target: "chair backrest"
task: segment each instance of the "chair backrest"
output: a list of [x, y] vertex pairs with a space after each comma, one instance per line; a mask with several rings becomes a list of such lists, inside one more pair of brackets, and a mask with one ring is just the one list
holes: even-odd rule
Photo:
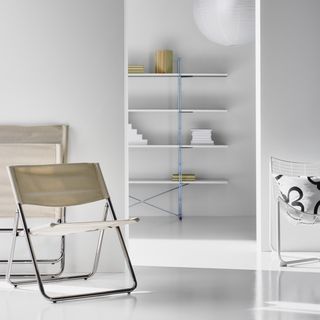
[[[68, 127], [65, 125], [32, 126], [14, 126], [2, 125], [0, 128], [0, 218], [14, 217], [16, 205], [6, 167], [10, 165], [21, 165], [44, 164], [65, 163], [67, 156], [68, 143], [67, 145]], [[58, 219], [61, 218], [62, 212], [60, 209], [52, 208], [43, 208], [31, 207], [26, 209], [27, 216], [42, 217], [53, 216]]]
[[271, 173], [274, 175], [282, 175], [295, 177], [304, 176], [320, 176], [320, 163], [312, 163], [294, 162], [271, 157]]
[[72, 164], [38, 165], [24, 166], [9, 166], [9, 174], [17, 203], [24, 204], [53, 207], [64, 207], [92, 202], [109, 198], [108, 192], [98, 163], [74, 163]]

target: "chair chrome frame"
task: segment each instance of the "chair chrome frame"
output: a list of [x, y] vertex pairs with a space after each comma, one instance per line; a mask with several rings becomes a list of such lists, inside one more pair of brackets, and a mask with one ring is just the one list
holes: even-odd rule
[[[56, 276], [60, 275], [64, 272], [65, 266], [65, 236], [61, 236], [60, 243], [60, 250], [58, 258], [46, 259], [37, 259], [38, 264], [53, 265], [60, 264], [58, 272], [52, 273], [42, 273], [42, 275], [49, 276]], [[12, 228], [0, 229], [0, 233], [11, 233], [15, 240], [19, 237], [21, 237], [21, 233], [23, 233], [24, 229], [16, 227], [18, 228]], [[30, 259], [15, 259], [10, 263], [15, 264], [31, 264], [34, 262]], [[24, 278], [29, 277], [33, 274], [30, 273], [17, 273], [12, 276]], [[65, 222], [65, 210], [64, 210], [61, 221], [60, 218], [57, 223]], [[0, 259], [0, 264], [8, 264], [10, 260]], [[14, 220], [14, 226], [17, 222], [17, 216], [19, 216], [19, 212], [17, 209]], [[0, 273], [0, 278], [6, 278], [6, 273]]]
[[[137, 288], [137, 282], [133, 267], [126, 246], [120, 227], [116, 227], [116, 229], [126, 263], [133, 281], [133, 285], [126, 288], [103, 291], [71, 295], [57, 296], [53, 297], [48, 295], [44, 287], [44, 282], [51, 282], [82, 279], [86, 280], [94, 275], [97, 270], [100, 258], [103, 239], [105, 230], [100, 230], [92, 271], [89, 273], [72, 276], [67, 276], [59, 277], [59, 275], [41, 275], [38, 266], [39, 262], [36, 257], [29, 232], [24, 212], [21, 204], [19, 202], [13, 230], [13, 239], [6, 278], [14, 287], [35, 283], [38, 283], [39, 289], [42, 295], [48, 300], [54, 303], [61, 301], [88, 298], [125, 293], [131, 294], [130, 293]], [[36, 279], [17, 281], [12, 280], [12, 276], [11, 274], [15, 249], [16, 240], [19, 235], [18, 227], [19, 219], [21, 219], [23, 228], [22, 229], [27, 242], [35, 272]], [[104, 216], [104, 221], [106, 221], [108, 213], [108, 209], [110, 206], [111, 213], [113, 220], [118, 220], [115, 213], [110, 197], [105, 205]]]
[[[119, 226], [114, 227], [116, 230], [123, 254], [132, 279], [133, 284], [128, 287], [117, 289], [70, 295], [54, 296], [49, 295], [45, 290], [44, 283], [71, 280], [87, 279], [93, 276], [97, 270], [100, 258], [102, 245], [105, 229], [100, 229], [93, 265], [91, 272], [84, 274], [71, 276], [51, 275], [41, 275], [39, 269], [39, 262], [36, 257], [31, 238], [32, 233], [28, 227], [26, 216], [23, 209], [23, 203], [32, 204], [18, 199], [21, 197], [16, 195], [18, 191], [14, 190], [17, 201], [17, 212], [15, 218], [13, 230], [13, 239], [10, 254], [6, 278], [7, 281], [15, 287], [29, 284], [38, 283], [39, 289], [44, 298], [54, 303], [61, 301], [88, 298], [125, 293], [130, 294], [137, 286], [137, 281], [124, 239], [121, 230]], [[16, 240], [19, 236], [23, 236], [26, 240], [34, 269], [34, 274], [31, 280], [13, 280], [12, 269], [14, 258]], [[96, 200], [91, 200], [81, 203], [87, 203], [99, 200], [106, 200], [102, 221], [107, 221], [108, 213], [110, 208], [112, 220], [116, 221], [117, 219], [116, 214], [109, 195], [105, 185], [103, 179], [99, 166], [96, 164], [95, 169], [99, 170], [100, 176], [97, 177], [100, 185], [103, 185], [105, 195]], [[19, 230], [19, 222], [20, 218], [22, 223], [22, 231]], [[67, 209], [64, 206], [64, 211]], [[67, 206], [72, 204], [68, 203]], [[27, 166], [21, 166], [24, 168]]]
[[[51, 276], [57, 276], [62, 274], [64, 270], [65, 266], [65, 237], [61, 235], [60, 245], [60, 249], [59, 256], [55, 258], [49, 259], [39, 259], [37, 260], [39, 264], [55, 265], [59, 263], [60, 264], [58, 272], [53, 273], [42, 273], [42, 275]], [[59, 163], [65, 163], [67, 159], [68, 145], [68, 125], [60, 125], [62, 130], [61, 135], [61, 140], [55, 142], [60, 145], [60, 156]], [[45, 140], [41, 140], [40, 134], [36, 134], [35, 138], [29, 137], [23, 137], [22, 139], [26, 144], [35, 143], [34, 140], [38, 143], [44, 143], [45, 145]], [[14, 138], [15, 143], [19, 143], [19, 133], [16, 133], [21, 127], [23, 131], [23, 129], [28, 127], [20, 126], [2, 126], [3, 128], [14, 129], [16, 136]], [[16, 234], [17, 238], [23, 229], [22, 228], [15, 230], [12, 228], [0, 228], [0, 233], [11, 233]], [[34, 262], [30, 259], [14, 259], [11, 263], [18, 264], [31, 264]], [[31, 273], [18, 273], [13, 275], [16, 277], [30, 277]], [[64, 209], [61, 216], [61, 220], [59, 219], [57, 223], [65, 222], [65, 209]], [[1, 137], [0, 143], [10, 143], [10, 139]], [[6, 264], [10, 261], [6, 259], [0, 259], [0, 264]], [[0, 273], [0, 278], [6, 278], [6, 273]], [[28, 128], [42, 128], [46, 126], [32, 126]], [[49, 139], [53, 140], [51, 136]], [[16, 215], [17, 215], [18, 210], [17, 208]], [[49, 142], [53, 144], [53, 141]]]
[[[320, 171], [320, 164], [304, 163], [298, 162], [294, 162], [278, 159], [271, 156], [270, 169], [271, 173], [274, 174], [295, 176], [304, 175], [318, 175]], [[286, 267], [291, 265], [307, 263], [314, 262], [319, 262], [320, 258], [318, 257], [305, 258], [301, 259], [285, 260], [282, 253], [281, 248], [281, 206], [287, 209], [292, 210], [297, 210], [284, 201], [284, 200], [279, 194], [279, 192], [277, 192], [278, 195], [276, 199], [277, 203], [276, 222], [276, 246], [275, 250], [277, 254], [280, 263], [280, 267]], [[271, 229], [271, 216], [270, 214], [269, 226]], [[270, 233], [270, 245], [271, 243], [271, 231]], [[274, 250], [273, 246], [271, 244], [271, 249]], [[311, 214], [309, 213], [303, 213], [306, 214]]]
[[277, 254], [280, 262], [280, 266], [282, 267], [286, 267], [291, 265], [304, 263], [315, 262], [319, 262], [320, 258], [315, 257], [309, 258], [300, 259], [288, 260], [284, 260], [281, 250], [281, 204], [290, 207], [291, 209], [295, 209], [289, 205], [280, 197], [278, 197], [277, 202], [277, 217], [276, 221], [277, 235]]

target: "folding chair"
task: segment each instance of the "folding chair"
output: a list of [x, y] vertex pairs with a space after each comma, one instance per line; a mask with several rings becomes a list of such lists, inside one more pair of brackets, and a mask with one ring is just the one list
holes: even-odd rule
[[[8, 266], [7, 279], [11, 284], [15, 286], [32, 283], [37, 281], [41, 292], [43, 296], [53, 302], [123, 293], [129, 293], [135, 289], [137, 285], [136, 278], [120, 228], [120, 226], [136, 222], [140, 219], [136, 218], [118, 221], [100, 169], [99, 165], [95, 163], [77, 163], [75, 164], [38, 165], [34, 166], [9, 166], [9, 174], [17, 205], [17, 213], [14, 226], [12, 246]], [[38, 235], [45, 236], [59, 236], [90, 231], [100, 231], [92, 272], [86, 274], [70, 276], [57, 276], [49, 277], [43, 276], [39, 273], [38, 262], [35, 255], [31, 238]], [[125, 259], [134, 284], [130, 287], [119, 289], [62, 296], [51, 296], [45, 291], [44, 282], [78, 279], [86, 279], [93, 275], [96, 271], [98, 266], [104, 233], [107, 228], [115, 228], [118, 236]], [[76, 222], [68, 223], [64, 221], [61, 223], [54, 223], [30, 228], [24, 211], [25, 205], [32, 205], [36, 206], [65, 208], [71, 206], [84, 204], [98, 201], [100, 200], [106, 200], [104, 212], [104, 217], [102, 221], [94, 221]], [[15, 245], [17, 234], [21, 234], [26, 238], [34, 268], [35, 274], [37, 280], [30, 280], [12, 281], [11, 276], [12, 261], [14, 257]], [[19, 232], [18, 228], [19, 218], [22, 221], [23, 231]], [[108, 208], [111, 210], [112, 220], [107, 220]]]
[[[64, 125], [21, 126], [7, 125], [2, 125], [0, 128], [0, 217], [3, 222], [3, 227], [0, 227], [0, 233], [7, 233], [12, 234], [12, 228], [5, 228], [6, 224], [6, 219], [13, 219], [15, 215], [16, 206], [9, 179], [6, 167], [9, 165], [22, 165], [64, 163], [67, 158], [67, 146], [68, 126]], [[38, 259], [38, 263], [52, 265], [59, 264], [59, 270], [52, 275], [62, 273], [64, 268], [65, 244], [65, 240], [62, 235], [59, 247], [59, 257]], [[26, 215], [40, 218], [50, 215], [55, 218], [57, 222], [63, 221], [64, 217], [63, 209], [46, 208], [45, 212], [36, 208], [30, 208], [26, 211]], [[25, 265], [33, 262], [29, 259], [16, 259], [12, 262]], [[20, 273], [16, 276], [25, 277], [31, 275], [26, 273]], [[8, 263], [8, 259], [0, 259], [0, 263], [4, 264]], [[0, 277], [6, 275], [0, 273]]]
[[[309, 163], [295, 162], [283, 160], [271, 157], [271, 169], [273, 189], [275, 192], [277, 204], [276, 229], [277, 244], [276, 249], [280, 262], [280, 266], [284, 267], [294, 264], [313, 262], [320, 261], [320, 258], [315, 257], [291, 260], [283, 260], [281, 249], [281, 212], [285, 213], [291, 222], [298, 224], [311, 225], [320, 223], [320, 217], [317, 212], [320, 211], [320, 163]], [[271, 227], [271, 219], [270, 224]]]

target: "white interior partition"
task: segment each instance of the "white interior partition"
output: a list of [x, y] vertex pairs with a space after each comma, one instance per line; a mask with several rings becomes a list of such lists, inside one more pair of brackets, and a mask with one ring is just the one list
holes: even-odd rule
[[258, 252], [261, 252], [262, 248], [262, 219], [261, 196], [262, 198], [261, 189], [261, 0], [255, 0], [255, 108], [256, 146], [256, 209], [256, 247]]
[[[269, 250], [269, 210], [272, 214], [273, 207], [269, 207], [269, 161], [271, 156], [293, 161], [310, 162], [320, 162], [319, 138], [319, 124], [320, 110], [319, 105], [320, 97], [319, 82], [320, 66], [318, 53], [320, 49], [318, 38], [318, 31], [320, 27], [320, 2], [316, 0], [303, 1], [299, 0], [261, 0], [261, 191], [261, 244], [263, 250]], [[320, 226], [297, 226], [289, 223], [285, 218], [282, 224], [283, 245], [284, 250], [305, 251], [319, 251]], [[275, 229], [271, 225], [272, 233]]]
[[[128, 62], [132, 65], [144, 65], [147, 75], [129, 76], [128, 83], [128, 118], [131, 125], [150, 143], [146, 145], [129, 146], [129, 165], [130, 195], [140, 199], [144, 199], [160, 193], [177, 185], [177, 181], [171, 182], [171, 174], [178, 172], [177, 122], [178, 116], [177, 109], [177, 74], [161, 76], [154, 75], [154, 54], [157, 49], [173, 49], [175, 58], [181, 57], [181, 72], [191, 77], [182, 79], [182, 122], [183, 172], [196, 174], [198, 180], [183, 188], [183, 221], [180, 223], [175, 216], [159, 211], [154, 207], [160, 207], [177, 214], [177, 191], [166, 193], [149, 201], [152, 206], [143, 204], [130, 207], [130, 216], [142, 216], [141, 223], [130, 230], [130, 243], [134, 253], [133, 258], [139, 264], [166, 264], [173, 256], [178, 257], [188, 246], [190, 242], [205, 244], [217, 243], [221, 240], [226, 240], [226, 245], [230, 246], [229, 240], [242, 244], [246, 241], [255, 243], [256, 194], [255, 187], [255, 59], [254, 44], [226, 47], [210, 42], [198, 29], [193, 19], [193, 0], [129, 0], [127, 4], [127, 32]], [[213, 137], [217, 146], [190, 146], [191, 128], [213, 128]], [[159, 244], [156, 251], [157, 259], [152, 252], [155, 241]], [[174, 62], [174, 72], [177, 72], [177, 66]], [[134, 205], [135, 201], [131, 198], [130, 205]], [[175, 247], [179, 242], [179, 249]]]
[[[0, 56], [0, 124], [66, 124], [70, 125], [69, 146], [69, 162], [100, 162], [103, 172], [119, 217], [124, 217], [126, 209], [125, 203], [127, 199], [125, 177], [124, 116], [124, 0], [83, 0], [19, 1], [3, 0], [0, 4], [0, 41], [1, 45]], [[67, 240], [67, 271], [72, 272], [84, 271], [93, 266], [90, 258], [94, 253], [97, 235], [92, 233], [82, 236], [70, 236]], [[112, 245], [116, 243], [111, 233], [105, 239], [106, 246], [101, 262], [101, 271], [110, 270], [122, 270], [122, 257], [114, 253]], [[68, 220], [77, 220], [76, 208], [71, 208]], [[102, 211], [94, 214], [95, 218], [102, 218]], [[69, 263], [68, 256], [72, 256], [74, 263]], [[1, 240], [1, 247], [9, 244]], [[99, 208], [91, 205], [90, 209]]]

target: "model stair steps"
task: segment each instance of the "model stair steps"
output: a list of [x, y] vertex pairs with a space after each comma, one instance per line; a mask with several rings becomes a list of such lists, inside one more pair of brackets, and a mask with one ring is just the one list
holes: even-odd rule
[[129, 65], [128, 67], [128, 71], [129, 75], [131, 73], [144, 73], [144, 65]]
[[147, 139], [143, 139], [143, 135], [142, 134], [138, 134], [138, 130], [132, 128], [132, 124], [128, 124], [128, 144], [131, 145], [146, 145], [148, 144], [148, 140]]
[[[184, 181], [195, 181], [196, 179], [196, 175], [194, 174], [182, 174], [181, 176], [181, 180]], [[174, 181], [179, 181], [179, 174], [172, 174], [171, 180]]]
[[210, 145], [214, 144], [214, 141], [212, 139], [212, 129], [193, 129], [191, 130], [192, 134], [192, 137], [191, 144], [195, 145], [204, 144], [210, 144]]

